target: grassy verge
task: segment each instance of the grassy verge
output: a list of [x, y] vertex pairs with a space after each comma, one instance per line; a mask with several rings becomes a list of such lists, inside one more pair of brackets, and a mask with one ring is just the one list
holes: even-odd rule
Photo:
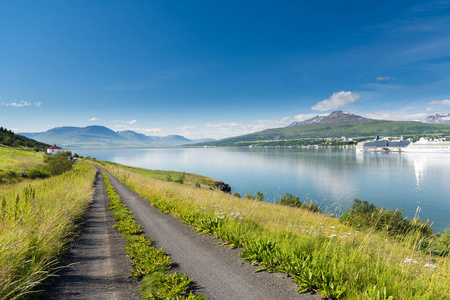
[[[73, 232], [76, 225], [81, 219], [82, 215], [91, 201], [93, 193], [93, 183], [96, 172], [92, 166], [79, 161], [71, 171], [47, 179], [25, 180], [19, 183], [0, 186], [0, 299], [19, 299], [35, 291], [37, 286], [50, 276], [57, 265], [57, 260], [67, 249], [68, 243], [73, 236]], [[18, 155], [10, 148], [11, 158], [16, 158], [18, 163], [11, 162], [8, 158], [9, 165], [19, 165], [23, 166], [22, 162], [28, 162], [40, 164], [42, 159], [36, 161], [36, 156], [27, 154]]]
[[200, 231], [218, 236], [230, 245], [243, 247], [243, 259], [262, 266], [261, 271], [274, 271], [287, 272], [299, 286], [299, 292], [306, 290], [316, 290], [326, 297], [337, 299], [448, 299], [450, 294], [449, 276], [450, 272], [449, 257], [439, 257], [422, 251], [417, 243], [401, 243], [394, 239], [371, 228], [358, 231], [323, 214], [302, 209], [239, 198], [223, 193], [150, 178], [124, 169], [117, 165], [110, 165], [108, 169], [142, 196], [148, 199], [164, 213], [171, 213], [186, 223], [194, 226]]
[[[124, 166], [119, 164], [108, 162], [109, 166], [116, 166], [119, 171], [119, 169], [131, 172], [131, 173], [138, 174], [151, 178], [159, 179], [167, 181], [181, 183], [186, 185], [204, 188], [212, 189], [216, 189], [216, 187], [213, 183], [218, 182], [210, 178], [203, 176], [195, 174], [182, 172], [173, 171], [153, 170], [145, 169], [136, 167], [128, 166]], [[97, 164], [102, 162], [96, 161]]]
[[122, 203], [120, 198], [116, 193], [107, 176], [104, 173], [104, 179], [108, 196], [110, 209], [114, 211], [114, 217], [117, 222], [114, 226], [127, 240], [127, 256], [131, 258], [133, 263], [133, 269], [132, 276], [140, 280], [141, 285], [140, 292], [144, 295], [144, 299], [184, 299], [194, 300], [206, 299], [200, 295], [187, 294], [191, 280], [187, 275], [178, 272], [170, 274], [167, 273], [170, 268], [172, 263], [169, 256], [161, 249], [154, 248], [150, 238], [142, 234], [141, 226], [136, 223], [127, 206]]

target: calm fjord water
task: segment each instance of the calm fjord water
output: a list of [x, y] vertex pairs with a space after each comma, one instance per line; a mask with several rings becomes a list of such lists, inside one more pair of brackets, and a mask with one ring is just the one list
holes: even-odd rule
[[317, 201], [321, 207], [333, 211], [350, 207], [354, 198], [365, 200], [380, 206], [403, 209], [406, 216], [410, 218], [414, 217], [417, 207], [421, 207], [420, 218], [432, 220], [434, 230], [443, 232], [450, 224], [450, 154], [412, 153], [358, 153], [351, 149], [314, 149], [256, 148], [170, 148], [166, 149], [113, 149], [91, 150], [73, 150], [78, 154], [118, 163], [151, 169], [172, 170], [201, 174], [230, 184], [233, 192], [239, 192], [242, 196], [249, 192], [254, 194], [258, 190], [263, 192], [267, 200], [271, 202], [287, 192], [302, 198], [307, 198]]

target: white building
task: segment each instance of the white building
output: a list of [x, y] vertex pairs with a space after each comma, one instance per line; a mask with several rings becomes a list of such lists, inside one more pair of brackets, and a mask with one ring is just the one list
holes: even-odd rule
[[52, 154], [53, 155], [59, 152], [65, 151], [62, 149], [64, 148], [57, 147], [59, 146], [54, 145], [54, 146], [48, 148], [47, 151], [48, 154]]

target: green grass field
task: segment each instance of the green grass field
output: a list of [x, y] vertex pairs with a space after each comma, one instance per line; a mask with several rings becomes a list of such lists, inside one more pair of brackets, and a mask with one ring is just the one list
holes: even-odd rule
[[[58, 260], [67, 249], [68, 243], [74, 234], [74, 229], [91, 201], [93, 193], [93, 182], [95, 178], [96, 170], [89, 164], [79, 161], [72, 170], [61, 175], [48, 178], [35, 180], [23, 179], [19, 182], [15, 183], [0, 184], [0, 299], [22, 299], [34, 292], [36, 287], [52, 274], [58, 265]], [[43, 164], [41, 155], [10, 148], [1, 148], [0, 170], [19, 170]]]
[[20, 149], [0, 145], [0, 183], [11, 182], [16, 182], [20, 180], [20, 173], [28, 169], [37, 168], [43, 165], [43, 155], [30, 151], [18, 150]]
[[221, 237], [229, 246], [238, 246], [243, 248], [242, 258], [251, 263], [261, 265], [261, 271], [287, 272], [298, 286], [300, 291], [309, 289], [318, 291], [325, 297], [336, 299], [449, 299], [450, 291], [450, 260], [448, 256], [441, 257], [435, 256], [420, 249], [420, 236], [413, 232], [400, 241], [371, 228], [359, 231], [340, 223], [337, 219], [323, 214], [286, 206], [239, 198], [221, 192], [148, 177], [144, 173], [116, 165], [106, 165], [109, 170], [141, 195], [149, 200], [164, 213], [171, 213], [182, 221], [195, 227], [198, 231]]

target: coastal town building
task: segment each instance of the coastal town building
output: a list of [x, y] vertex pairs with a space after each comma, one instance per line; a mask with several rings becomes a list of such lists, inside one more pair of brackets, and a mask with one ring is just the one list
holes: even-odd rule
[[59, 152], [65, 151], [64, 150], [64, 149], [57, 146], [56, 147], [56, 143], [54, 146], [47, 148], [47, 153], [53, 155]]

